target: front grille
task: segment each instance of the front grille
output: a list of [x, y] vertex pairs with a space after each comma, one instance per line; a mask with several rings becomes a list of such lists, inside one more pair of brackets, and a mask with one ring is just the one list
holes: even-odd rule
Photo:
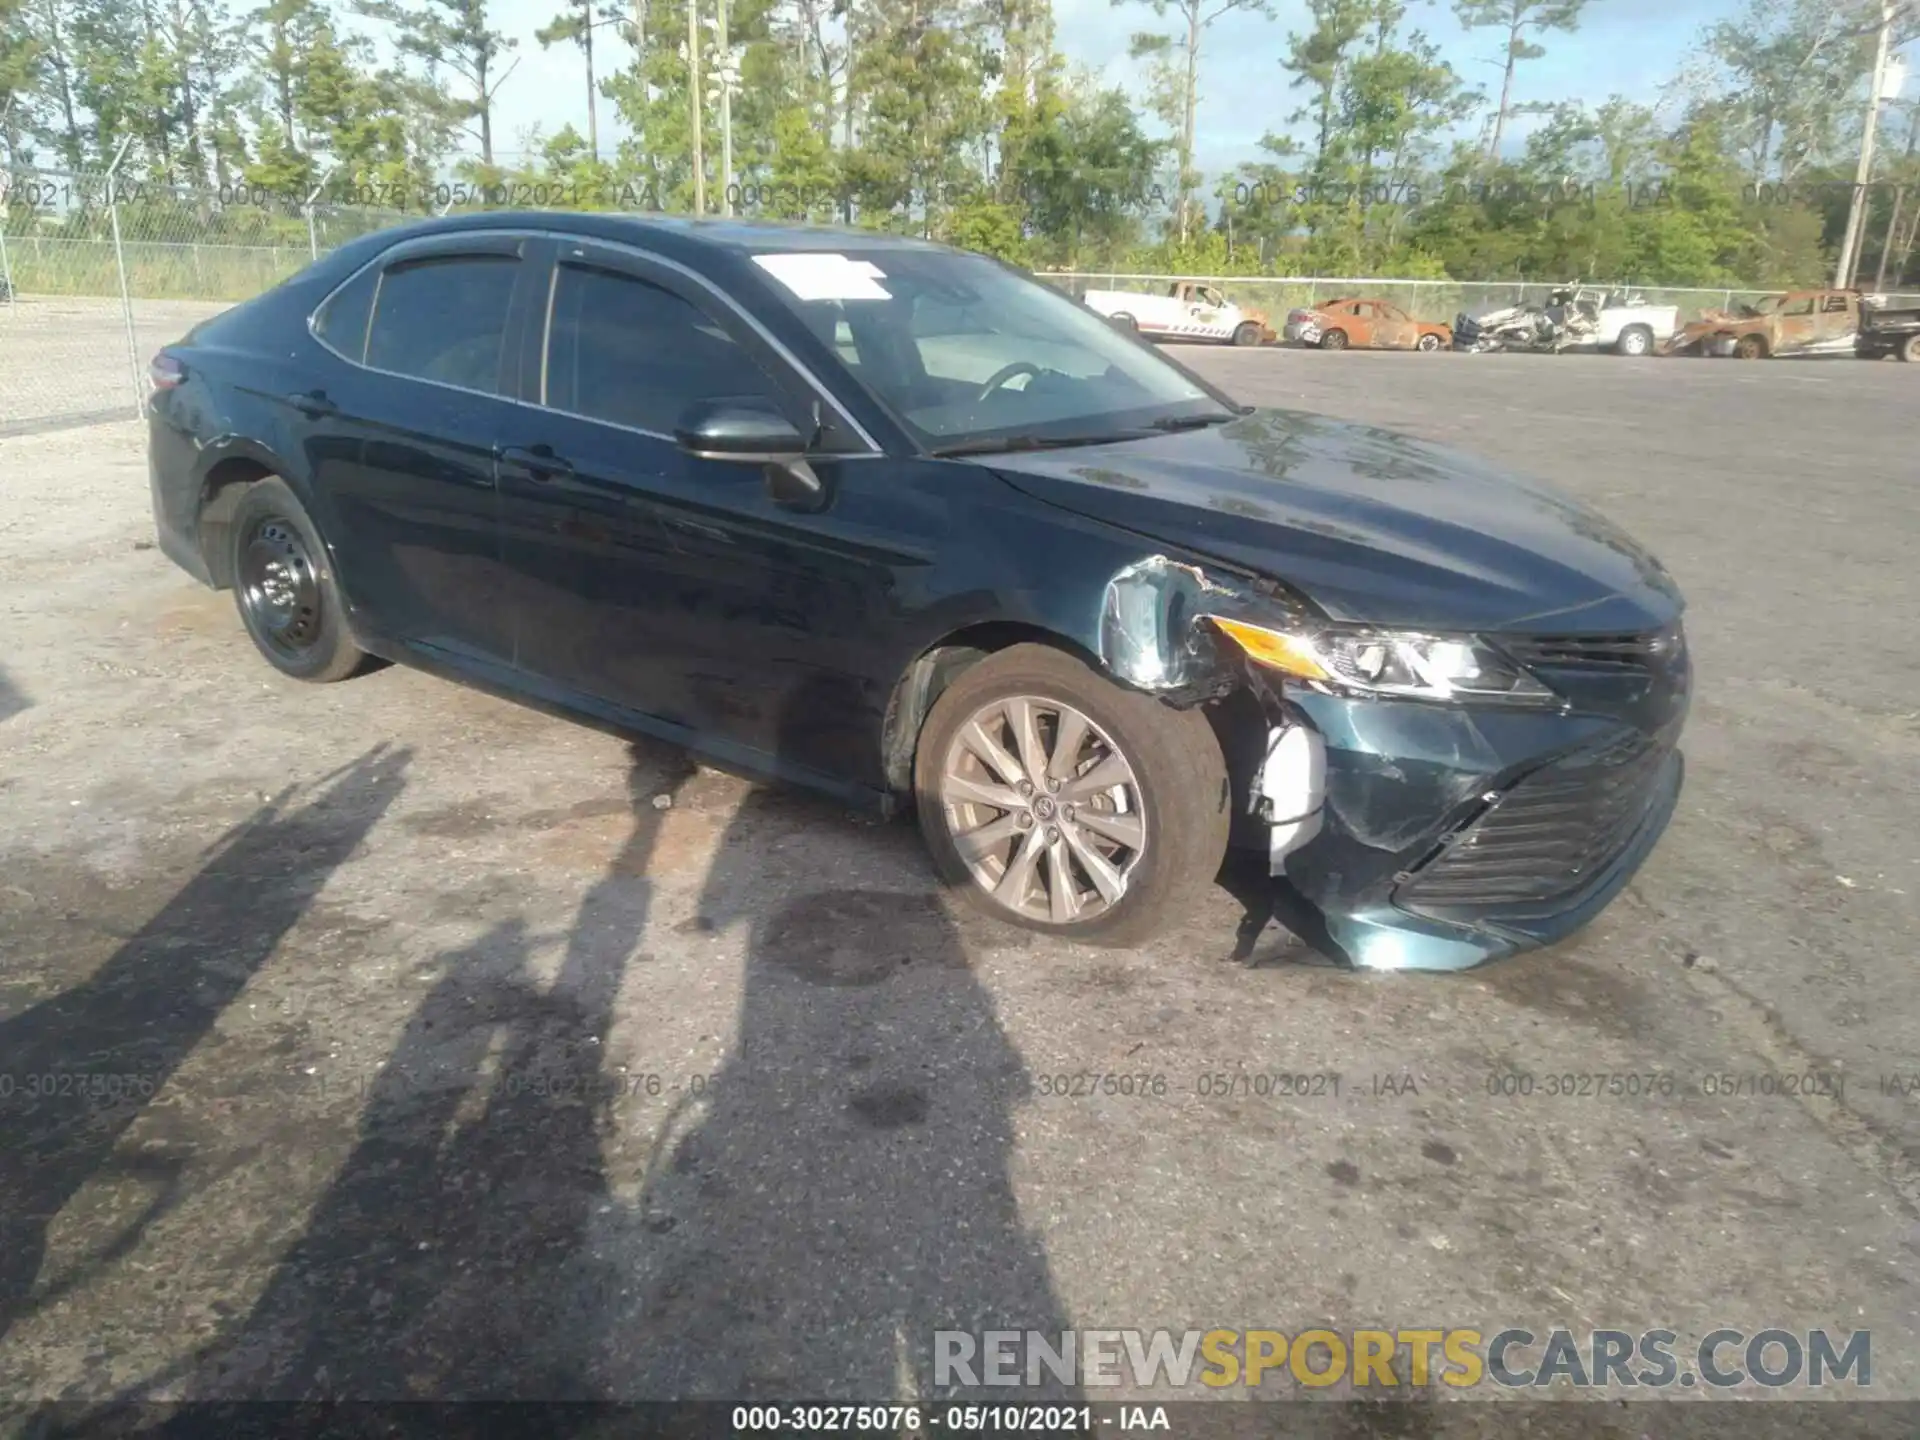
[[1631, 672], [1654, 673], [1672, 665], [1685, 643], [1678, 625], [1663, 631], [1639, 634], [1502, 637], [1498, 641], [1514, 658], [1529, 667], [1611, 673]]
[[1521, 780], [1413, 871], [1395, 896], [1399, 901], [1425, 907], [1499, 907], [1555, 900], [1579, 893], [1631, 843], [1654, 800], [1671, 745], [1636, 732], [1605, 747], [1567, 757]]

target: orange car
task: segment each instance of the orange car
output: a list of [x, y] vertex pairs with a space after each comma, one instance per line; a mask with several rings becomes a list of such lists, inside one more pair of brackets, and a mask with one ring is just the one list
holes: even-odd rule
[[1448, 325], [1417, 321], [1392, 302], [1359, 298], [1340, 298], [1290, 312], [1283, 332], [1286, 341], [1333, 351], [1353, 347], [1433, 351], [1449, 347], [1452, 338]]

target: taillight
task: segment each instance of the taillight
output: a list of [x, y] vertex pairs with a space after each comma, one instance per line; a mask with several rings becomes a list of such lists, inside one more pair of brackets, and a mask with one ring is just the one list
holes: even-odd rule
[[172, 389], [184, 382], [187, 370], [179, 360], [162, 350], [154, 355], [149, 365], [149, 378], [154, 391], [158, 392]]
[[1300, 308], [1291, 309], [1288, 317], [1289, 322], [1296, 323], [1303, 322], [1310, 318], [1310, 311]]

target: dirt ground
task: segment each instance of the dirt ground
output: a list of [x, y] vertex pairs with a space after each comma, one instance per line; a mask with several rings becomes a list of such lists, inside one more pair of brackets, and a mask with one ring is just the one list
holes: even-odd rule
[[[325, 689], [284, 682], [252, 654], [227, 597], [200, 590], [152, 548], [141, 433], [130, 423], [0, 440], [0, 1398], [831, 1397], [878, 1401], [913, 1392], [936, 1329], [1438, 1327], [1872, 1330], [1873, 1395], [1920, 1399], [1920, 1189], [1914, 1105], [1899, 1082], [1916, 1060], [1919, 674], [1912, 662], [1916, 367], [1189, 351], [1242, 400], [1325, 409], [1456, 441], [1561, 482], [1652, 543], [1688, 590], [1700, 683], [1679, 817], [1635, 885], [1574, 942], [1458, 977], [1343, 974], [1272, 929], [1251, 938], [1224, 888], [1194, 923], [1142, 952], [1101, 952], [1030, 940], [943, 903], [910, 823], [879, 824], [396, 667]], [[1559, 1074], [1672, 1077], [1652, 1095], [1550, 1094]], [[1147, 1076], [1134, 1093], [1074, 1094], [1076, 1075]], [[1281, 1095], [1273, 1076], [1339, 1077]]]

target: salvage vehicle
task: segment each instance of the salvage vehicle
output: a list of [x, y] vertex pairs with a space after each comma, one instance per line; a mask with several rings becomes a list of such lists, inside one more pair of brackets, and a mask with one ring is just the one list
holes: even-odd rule
[[1291, 310], [1282, 332], [1287, 342], [1335, 351], [1352, 347], [1436, 351], [1449, 347], [1453, 333], [1447, 325], [1415, 320], [1399, 307], [1387, 301], [1361, 298], [1342, 298]]
[[1860, 326], [1856, 339], [1856, 353], [1862, 358], [1879, 359], [1896, 354], [1902, 361], [1920, 363], [1920, 307], [1895, 307], [1876, 297], [1866, 297], [1860, 311]]
[[1668, 353], [1759, 359], [1781, 356], [1855, 355], [1863, 305], [1858, 290], [1814, 289], [1769, 296], [1731, 310], [1710, 311], [1681, 330], [1672, 341]]
[[1647, 857], [1675, 806], [1691, 680], [1679, 589], [1650, 554], [1591, 510], [1487, 464], [1414, 438], [1303, 413], [1246, 408], [1155, 349], [1000, 262], [913, 239], [715, 219], [488, 212], [433, 220], [352, 240], [280, 286], [199, 325], [151, 360], [150, 474], [159, 546], [197, 580], [233, 591], [241, 623], [266, 662], [297, 680], [341, 681], [379, 656], [692, 750], [726, 767], [812, 786], [883, 814], [912, 808], [942, 879], [1000, 919], [1079, 942], [1137, 944], [1178, 921], [1214, 878], [1236, 827], [1316, 945], [1361, 967], [1457, 969], [1571, 933], [1606, 905]]
[[1455, 348], [1474, 353], [1504, 350], [1520, 350], [1552, 353], [1603, 350], [1630, 357], [1648, 356], [1668, 342], [1679, 327], [1678, 307], [1649, 305], [1641, 295], [1573, 285], [1551, 292], [1544, 307], [1525, 304], [1485, 307], [1458, 315], [1452, 331]]
[[1155, 296], [1132, 292], [1094, 290], [1086, 292], [1083, 303], [1123, 330], [1132, 330], [1153, 339], [1211, 340], [1252, 347], [1277, 339], [1263, 312], [1246, 310], [1228, 301], [1216, 287], [1192, 281], [1173, 281], [1164, 295]]

